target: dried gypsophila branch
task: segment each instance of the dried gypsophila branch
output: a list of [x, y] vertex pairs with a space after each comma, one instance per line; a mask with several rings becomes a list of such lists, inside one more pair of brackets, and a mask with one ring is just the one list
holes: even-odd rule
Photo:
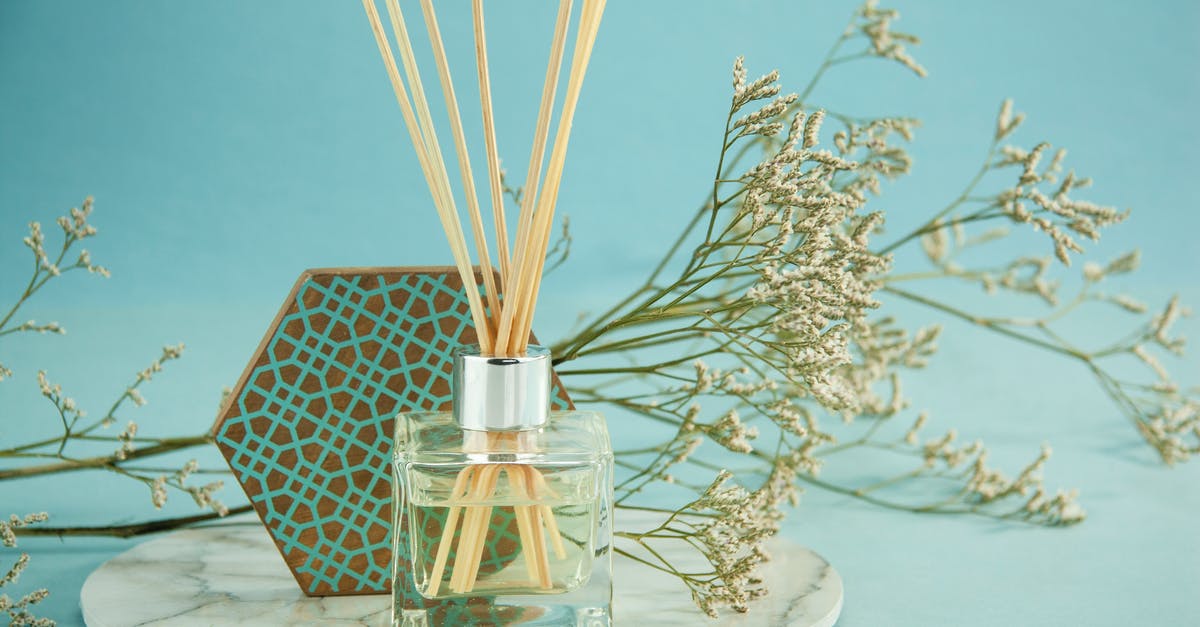
[[880, 9], [877, 0], [868, 0], [859, 10], [847, 33], [852, 33], [855, 29], [870, 42], [869, 53], [875, 56], [896, 61], [922, 78], [927, 75], [926, 69], [915, 60], [908, 52], [904, 45], [919, 45], [920, 39], [914, 35], [895, 31], [891, 27], [893, 22], [899, 19], [899, 12], [893, 9]]
[[57, 623], [51, 619], [38, 617], [33, 614], [30, 608], [46, 599], [49, 595], [49, 591], [43, 588], [26, 594], [15, 601], [6, 594], [0, 594], [0, 612], [6, 612], [10, 619], [10, 625], [17, 626], [44, 627], [53, 627]]
[[[1106, 263], [1086, 262], [1074, 297], [1064, 298], [1060, 293], [1062, 282], [1054, 276], [1052, 258], [1022, 255], [1003, 266], [964, 267], [956, 261], [960, 252], [1011, 236], [1010, 231], [991, 229], [972, 235], [987, 221], [1004, 220], [1031, 225], [1050, 236], [1058, 261], [1068, 265], [1071, 253], [1083, 250], [1073, 236], [1097, 239], [1101, 229], [1126, 219], [1128, 212], [1070, 198], [1069, 192], [1086, 187], [1091, 181], [1069, 172], [1060, 178], [1065, 151], [1059, 150], [1044, 168], [1040, 164], [1049, 144], [1040, 144], [1031, 150], [993, 146], [983, 168], [959, 198], [926, 224], [884, 249], [890, 251], [918, 236], [934, 271], [888, 276], [888, 292], [945, 312], [982, 327], [1080, 361], [1165, 463], [1174, 464], [1200, 452], [1200, 399], [1175, 382], [1152, 347], [1162, 354], [1183, 355], [1184, 339], [1169, 336], [1173, 322], [1192, 313], [1174, 297], [1159, 314], [1145, 317], [1141, 327], [1128, 335], [1103, 339], [1086, 349], [1065, 340], [1055, 328], [1086, 303], [1111, 304], [1133, 314], [1144, 314], [1148, 307], [1130, 295], [1101, 292], [1098, 286], [1109, 277], [1134, 272], [1141, 261], [1138, 251], [1128, 252]], [[1041, 315], [998, 317], [969, 313], [958, 307], [895, 287], [901, 281], [949, 278], [979, 283], [989, 295], [1001, 291], [1035, 295], [1053, 309]], [[981, 196], [975, 191], [983, 173], [1013, 166], [1021, 168], [1016, 184], [992, 195]], [[1005, 101], [997, 118], [995, 143], [1012, 134], [1024, 118], [1022, 113], [1013, 118], [1011, 101]], [[1138, 381], [1117, 377], [1107, 364], [1132, 357], [1142, 364], [1149, 378]]]
[[[87, 413], [41, 370], [37, 375], [37, 384], [41, 393], [54, 407], [64, 430], [59, 436], [12, 446], [0, 450], [0, 458], [25, 460], [49, 458], [53, 462], [11, 467], [0, 470], [0, 480], [25, 478], [72, 470], [103, 469], [139, 480], [150, 488], [152, 504], [159, 508], [165, 503], [167, 486], [187, 492], [199, 506], [211, 508], [216, 515], [224, 515], [228, 510], [212, 496], [220, 487], [220, 481], [194, 487], [185, 483], [189, 475], [199, 470], [193, 460], [172, 474], [155, 477], [146, 471], [125, 466], [129, 460], [210, 443], [208, 437], [155, 439], [137, 438], [137, 423], [131, 421], [118, 436], [104, 436], [99, 431], [113, 424], [126, 401], [141, 407], [146, 401], [138, 388], [162, 370], [164, 364], [181, 356], [184, 346], [180, 345], [164, 347], [161, 356], [137, 374], [104, 415], [90, 422], [85, 421]], [[56, 322], [42, 324], [32, 321], [13, 326], [8, 325], [19, 309], [50, 281], [72, 270], [81, 269], [107, 277], [109, 271], [93, 263], [86, 249], [80, 252], [75, 264], [65, 265], [63, 261], [78, 242], [96, 234], [96, 228], [86, 223], [94, 205], [89, 197], [82, 205], [57, 220], [64, 233], [62, 247], [53, 259], [45, 247], [45, 237], [38, 222], [30, 223], [30, 235], [23, 241], [35, 257], [34, 270], [26, 286], [0, 322], [0, 336], [21, 332], [65, 334], [65, 329]], [[15, 600], [6, 595], [0, 595], [0, 611], [6, 612], [13, 625], [54, 625], [53, 621], [35, 616], [30, 609], [48, 596], [48, 590], [37, 589]], [[40, 513], [0, 521], [0, 542], [6, 547], [16, 547], [16, 535], [35, 531], [71, 532], [74, 528], [49, 529], [31, 525], [45, 521], [48, 515]], [[115, 444], [119, 447], [111, 454], [98, 458], [69, 457], [65, 451], [69, 443], [84, 445]], [[29, 555], [22, 553], [0, 581], [0, 586], [14, 583], [29, 564]], [[0, 365], [0, 379], [12, 377], [12, 370]], [[138, 448], [148, 441], [152, 446]]]
[[[867, 241], [883, 220], [879, 213], [857, 213], [880, 179], [905, 172], [910, 161], [883, 144], [889, 134], [909, 137], [915, 124], [902, 120], [863, 124], [844, 133], [839, 155], [817, 149], [824, 114], [793, 115], [785, 137], [771, 141], [784, 125], [739, 109], [756, 101], [773, 113], [792, 100], [763, 79], [747, 85], [742, 60], [734, 68], [734, 94], [721, 160], [742, 140], [769, 147], [766, 159], [738, 176], [728, 174], [740, 159], [718, 173], [712, 200], [690, 227], [699, 228], [709, 217], [706, 235], [674, 283], [656, 284], [658, 274], [619, 307], [556, 349], [562, 364], [587, 355], [615, 354], [634, 361], [640, 352], [671, 346], [679, 357], [644, 365], [560, 370], [563, 375], [638, 377], [646, 389], [626, 395], [609, 394], [605, 382], [593, 388], [571, 385], [578, 402], [606, 402], [673, 427], [674, 434], [663, 445], [619, 453], [619, 464], [633, 472], [618, 485], [618, 507], [632, 506], [633, 499], [657, 481], [703, 492], [686, 480], [689, 468], [719, 469], [713, 460], [745, 456], [769, 478], [794, 488], [798, 480], [890, 507], [1027, 519], [1040, 524], [1069, 524], [1083, 517], [1069, 492], [1045, 503], [1030, 500], [1043, 489], [1039, 472], [1044, 456], [999, 490], [1004, 477], [982, 464], [987, 452], [981, 446], [950, 452], [947, 439], [923, 448], [887, 442], [896, 452], [916, 457], [922, 463], [907, 479], [956, 480], [960, 488], [948, 498], [915, 507], [877, 497], [882, 485], [845, 488], [817, 478], [827, 457], [850, 448], [883, 448], [886, 444], [866, 437], [843, 444], [819, 424], [817, 413], [833, 411], [847, 420], [874, 418], [870, 432], [906, 407], [896, 367], [919, 367], [935, 349], [937, 328], [922, 330], [911, 339], [888, 322], [869, 321], [866, 313], [878, 306], [872, 295], [889, 269], [887, 258], [870, 253]], [[699, 574], [709, 585], [688, 582], [699, 605], [710, 612], [721, 606], [743, 609], [753, 589], [738, 575], [751, 573], [760, 557], [749, 551], [736, 571], [723, 567], [718, 556], [705, 555], [714, 570]], [[977, 455], [979, 472], [951, 477], [938, 464], [959, 466], [971, 455]], [[638, 556], [688, 581], [686, 576], [648, 551]], [[700, 459], [694, 453], [705, 439], [724, 449]], [[675, 529], [655, 537], [659, 541], [690, 541], [688, 533]], [[891, 398], [883, 399], [873, 389], [880, 379], [891, 383]], [[852, 154], [859, 148], [878, 165], [866, 166]], [[705, 359], [733, 360], [731, 369], [710, 365]], [[720, 210], [730, 217], [723, 228], [716, 222]], [[687, 508], [664, 513], [676, 520]], [[755, 447], [767, 435], [774, 446]], [[705, 412], [718, 416], [710, 422], [700, 418]], [[736, 191], [723, 196], [724, 186], [736, 186]], [[644, 531], [627, 537], [645, 540]], [[753, 135], [740, 130], [756, 124]]]
[[[624, 483], [626, 499], [656, 480], [670, 484], [686, 485], [670, 467], [682, 464], [719, 468], [693, 455], [705, 436], [734, 453], [745, 453], [767, 460], [780, 457], [754, 448], [757, 426], [746, 426], [745, 414], [768, 415], [780, 430], [806, 439], [790, 450], [800, 480], [884, 506], [923, 512], [972, 513], [1053, 525], [1072, 524], [1085, 516], [1069, 490], [1048, 498], [1040, 477], [1049, 449], [1011, 481], [984, 464], [987, 454], [980, 443], [952, 449], [951, 438], [943, 437], [919, 447], [905, 442], [882, 442], [873, 437], [878, 427], [907, 407], [896, 368], [919, 368], [935, 349], [937, 327], [922, 329], [910, 340], [904, 330], [892, 328], [892, 321], [869, 322], [863, 317], [809, 335], [799, 363], [810, 370], [800, 393], [838, 411], [847, 420], [871, 418], [868, 434], [842, 444], [816, 424], [816, 412], [804, 401], [762, 402], [745, 396], [781, 388], [762, 376], [778, 375], [770, 366], [772, 351], [755, 352], [755, 330], [775, 326], [770, 318], [757, 318], [742, 300], [745, 289], [758, 287], [760, 298], [783, 285], [778, 273], [760, 275], [736, 263], [719, 272], [719, 279], [690, 279], [685, 275], [709, 262], [706, 245], [731, 253], [762, 245], [763, 256], [778, 255], [797, 234], [795, 226], [781, 226], [770, 244], [737, 238], [768, 225], [789, 224], [799, 212], [822, 207], [810, 199], [797, 207], [763, 207], [795, 194], [800, 186], [779, 178], [779, 161], [750, 170], [749, 178], [762, 177], [764, 193], [754, 196], [747, 189], [720, 197], [721, 184], [740, 183], [720, 166], [711, 201], [691, 227], [739, 197], [754, 221], [715, 232], [712, 220], [703, 243], [688, 263], [679, 286], [662, 287], [655, 282], [685, 238], [672, 247], [650, 281], [587, 329], [559, 346], [569, 351], [566, 361], [589, 354], [619, 354], [623, 359], [654, 347], [685, 347], [685, 358], [622, 368], [575, 370], [575, 374], [676, 382], [630, 394], [611, 394], [606, 381], [575, 394], [578, 401], [604, 401], [677, 428], [672, 438], [660, 446], [626, 451], [618, 460], [624, 467], [637, 468], [643, 463], [631, 458], [650, 456], [649, 464]], [[860, 121], [834, 114], [848, 128], [834, 136], [841, 161], [827, 160], [827, 165], [852, 165], [830, 177], [829, 188], [860, 201], [880, 190], [880, 180], [906, 173], [911, 163], [903, 149], [886, 145], [889, 134], [911, 140], [915, 120]], [[947, 499], [915, 505], [876, 496], [896, 479], [850, 489], [816, 477], [828, 456], [855, 448], [887, 448], [922, 458], [922, 466], [898, 480], [952, 480], [961, 487]], [[805, 132], [803, 118], [793, 119], [787, 139], [773, 144], [769, 133], [782, 129], [782, 124], [748, 114], [738, 119], [756, 125], [755, 144], [773, 150], [815, 147], [821, 118]], [[679, 369], [705, 341], [717, 346], [706, 353], [743, 358], [747, 364], [726, 372], [695, 363], [695, 383], [676, 383], [689, 380]], [[726, 399], [737, 399], [742, 405], [722, 410], [714, 423], [704, 423], [693, 393], [714, 390], [719, 381], [727, 387]], [[848, 216], [839, 237], [863, 241], [879, 226], [880, 215]], [[744, 63], [739, 60], [734, 68], [734, 88], [738, 97], [746, 92]], [[951, 474], [939, 465], [960, 466], [974, 454], [971, 473]], [[760, 82], [754, 85], [761, 98], [779, 98], [779, 91]], [[886, 399], [874, 389], [881, 381], [893, 390]], [[677, 287], [687, 295], [684, 299], [663, 299]], [[702, 294], [701, 288], [719, 285], [725, 292]], [[746, 599], [741, 597], [723, 600], [735, 608]], [[626, 305], [637, 314], [618, 315]], [[729, 160], [738, 163], [745, 147]], [[916, 429], [905, 435], [916, 440]], [[727, 135], [725, 151], [733, 147]]]
[[[56, 445], [56, 452], [41, 456], [59, 460], [51, 466], [59, 470], [63, 469], [63, 464], [74, 465], [78, 468], [102, 468], [141, 482], [149, 488], [152, 504], [159, 510], [167, 501], [168, 487], [188, 494], [201, 508], [210, 508], [219, 515], [227, 514], [228, 508], [213, 496], [224, 486], [222, 481], [214, 481], [202, 486], [187, 485], [186, 480], [199, 469], [198, 463], [192, 459], [174, 473], [154, 475], [122, 464], [135, 456], [138, 450], [138, 422], [130, 420], [122, 431], [114, 437], [99, 434], [115, 422], [117, 413], [126, 401], [140, 408], [147, 402], [138, 388], [162, 371], [165, 363], [181, 358], [184, 348], [183, 344], [164, 347], [160, 356], [147, 367], [136, 374], [134, 381], [113, 404], [104, 416], [83, 426], [78, 422], [88, 414], [79, 408], [73, 399], [64, 395], [60, 384], [51, 384], [42, 370], [38, 374], [38, 382], [42, 395], [52, 403], [59, 415], [63, 430], [61, 436], [0, 451], [0, 457], [18, 455], [22, 457], [36, 456], [38, 451]], [[118, 446], [109, 456], [100, 458], [100, 463], [67, 455], [64, 450], [71, 441], [88, 443], [113, 442]], [[38, 467], [28, 467], [14, 471], [10, 469], [0, 472], [0, 479], [37, 476]], [[186, 440], [176, 447], [163, 447], [164, 440], [148, 440], [160, 449], [175, 450], [208, 441], [203, 438], [196, 442]]]
[[[4, 594], [0, 594], [0, 612], [7, 613], [12, 625], [54, 626], [55, 621], [35, 616], [32, 612], [31, 608], [44, 600], [50, 593], [43, 588], [34, 590], [15, 600]], [[0, 518], [0, 547], [13, 548], [17, 546], [16, 530], [43, 522], [48, 519], [48, 514], [41, 512], [20, 516], [13, 514], [6, 520]], [[20, 576], [29, 565], [30, 557], [28, 553], [21, 553], [3, 576], [0, 576], [0, 588], [17, 583]]]
[[[126, 400], [140, 407], [145, 401], [138, 388], [162, 370], [163, 364], [180, 357], [183, 349], [181, 345], [164, 347], [162, 355], [147, 368], [142, 370], [102, 417], [86, 425], [79, 422], [88, 415], [72, 398], [64, 394], [61, 385], [50, 382], [44, 370], [37, 373], [37, 384], [42, 394], [54, 407], [63, 427], [61, 436], [14, 446], [0, 451], [0, 457], [27, 459], [49, 458], [59, 460], [52, 464], [5, 468], [1, 478], [23, 478], [70, 469], [102, 468], [137, 479], [151, 488], [151, 503], [160, 508], [166, 499], [166, 477], [152, 478], [143, 472], [126, 469], [120, 464], [136, 454], [137, 424], [131, 421], [123, 432], [115, 437], [97, 435], [97, 430], [110, 426]], [[80, 209], [75, 209], [57, 220], [65, 235], [61, 248], [53, 261], [45, 248], [45, 239], [38, 222], [30, 223], [30, 235], [23, 240], [35, 257], [35, 267], [29, 282], [0, 323], [0, 336], [26, 331], [65, 334], [65, 329], [57, 323], [41, 324], [31, 321], [15, 326], [7, 326], [19, 309], [35, 295], [45, 284], [71, 270], [82, 269], [107, 277], [108, 271], [92, 262], [87, 250], [81, 251], [75, 263], [65, 267], [63, 261], [76, 243], [95, 234], [97, 229], [87, 223], [93, 204], [89, 197]], [[33, 615], [32, 608], [46, 598], [49, 593], [45, 588], [32, 591], [15, 600], [0, 593], [0, 611], [6, 612], [13, 625], [53, 625], [54, 621]], [[199, 506], [211, 508], [221, 516], [228, 510], [211, 495], [220, 487], [220, 481], [199, 487], [184, 484], [187, 476], [198, 469], [192, 460], [170, 478], [171, 485], [190, 494]], [[29, 530], [31, 525], [48, 520], [44, 512], [0, 521], [0, 543], [9, 548], [16, 546], [16, 535]], [[93, 444], [105, 441], [119, 444], [119, 448], [106, 458], [83, 460], [67, 456], [64, 451], [69, 442], [89, 442]], [[0, 587], [14, 583], [29, 565], [29, 555], [23, 552], [0, 580]], [[161, 439], [154, 449], [182, 448], [208, 442], [207, 437], [174, 446], [163, 446]], [[0, 366], [0, 379], [13, 376], [11, 369]]]
[[[703, 489], [697, 498], [669, 515], [663, 522], [647, 530], [618, 532], [616, 536], [630, 541], [643, 550], [616, 548], [617, 553], [679, 578], [686, 584], [698, 606], [711, 618], [719, 617], [719, 609], [727, 608], [746, 613], [750, 601], [768, 594], [763, 581], [755, 574], [759, 564], [769, 559], [764, 542], [778, 532], [782, 518], [781, 505], [785, 502], [795, 505], [799, 495], [789, 477], [795, 471], [781, 462], [759, 489], [751, 492], [740, 486], [728, 484], [733, 474], [722, 470], [708, 487]], [[682, 541], [689, 542], [714, 567], [711, 573], [682, 572], [653, 549], [656, 544]]]
[[[225, 506], [212, 497], [220, 487], [220, 481], [198, 486], [185, 485], [183, 481], [193, 470], [189, 464], [169, 478], [165, 475], [153, 476], [142, 472], [127, 470], [120, 465], [138, 448], [138, 424], [132, 420], [117, 436], [104, 436], [99, 432], [115, 423], [117, 414], [127, 402], [139, 407], [147, 403], [139, 388], [161, 371], [166, 363], [179, 358], [184, 350], [183, 344], [165, 346], [157, 359], [136, 374], [134, 380], [99, 419], [83, 424], [87, 414], [71, 397], [64, 395], [60, 384], [50, 382], [44, 370], [37, 373], [37, 383], [41, 393], [54, 407], [62, 426], [61, 436], [0, 449], [0, 457], [51, 458], [59, 461], [45, 466], [46, 472], [56, 472], [70, 468], [107, 468], [140, 481], [149, 487], [152, 504], [159, 508], [164, 504], [167, 485], [186, 492], [202, 507], [210, 507], [218, 513], [226, 511]], [[98, 229], [88, 223], [94, 204], [90, 196], [80, 208], [75, 208], [56, 220], [63, 232], [63, 244], [53, 261], [45, 247], [45, 237], [38, 222], [33, 222], [24, 243], [32, 252], [37, 262], [29, 282], [0, 325], [0, 335], [22, 331], [65, 333], [61, 325], [54, 323], [43, 325], [30, 321], [17, 326], [5, 327], [21, 307], [48, 282], [70, 270], [83, 269], [108, 277], [108, 271], [92, 262], [87, 250], [81, 251], [75, 264], [64, 267], [62, 262], [78, 242], [96, 234]], [[95, 443], [108, 441], [117, 445], [117, 449], [99, 464], [66, 455], [64, 450], [71, 441]], [[39, 475], [39, 466], [28, 466], [16, 469], [6, 469], [0, 478], [22, 478]], [[160, 448], [166, 448], [161, 440], [151, 440]], [[193, 445], [186, 441], [178, 446]]]
[[[23, 238], [23, 244], [31, 251], [34, 261], [34, 271], [22, 292], [0, 321], [0, 337], [15, 333], [28, 332], [65, 334], [67, 330], [56, 322], [41, 324], [33, 320], [14, 326], [10, 324], [17, 313], [26, 302], [47, 283], [66, 272], [83, 269], [106, 278], [110, 275], [107, 269], [92, 262], [90, 254], [86, 249], [80, 251], [75, 261], [68, 265], [64, 265], [69, 253], [76, 243], [95, 235], [97, 230], [87, 222], [94, 204], [92, 198], [88, 196], [79, 208], [72, 208], [67, 215], [58, 217], [56, 221], [64, 233], [60, 249], [53, 259], [46, 249], [46, 240], [40, 223], [36, 221], [29, 223], [29, 235]], [[13, 371], [0, 362], [0, 381], [12, 377]]]
[[[806, 86], [799, 94], [798, 104], [807, 108], [809, 97], [828, 71], [839, 65], [864, 59], [883, 59], [898, 63], [920, 77], [928, 75], [926, 69], [913, 58], [907, 47], [919, 45], [921, 40], [916, 35], [892, 30], [893, 23], [899, 19], [899, 11], [880, 8], [876, 0], [867, 0], [855, 12], [846, 27], [828, 51]], [[863, 47], [856, 51], [844, 51], [845, 46], [862, 41]]]
[[[751, 396], [765, 394], [785, 399], [780, 379], [791, 392], [815, 396], [837, 405], [845, 404], [823, 371], [830, 365], [849, 361], [842, 332], [875, 304], [867, 274], [883, 268], [885, 261], [864, 255], [869, 222], [859, 233], [842, 233], [843, 224], [861, 202], [859, 198], [831, 190], [831, 178], [838, 172], [854, 168], [855, 164], [815, 148], [822, 115], [794, 118], [786, 143], [768, 159], [737, 179], [740, 190], [725, 200], [715, 193], [706, 240], [676, 283], [656, 293], [636, 311], [654, 311], [660, 320], [692, 317], [691, 336], [716, 336], [716, 348], [703, 350], [685, 360], [645, 367], [647, 377], [686, 366], [687, 362], [717, 353], [740, 354], [746, 362], [737, 374], [709, 371], [702, 361], [694, 364], [696, 380], [667, 390], [663, 404], [648, 409], [664, 420], [677, 416], [677, 446], [670, 444], [643, 469], [618, 485], [618, 503], [624, 503], [644, 487], [647, 479], [668, 478], [667, 468], [689, 461], [702, 436], [733, 452], [751, 453], [758, 430], [744, 425], [737, 408], [728, 409], [710, 424], [699, 421], [699, 407], [682, 402], [704, 394]], [[781, 457], [781, 465], [758, 491], [705, 492], [689, 508], [699, 510], [715, 509], [724, 514], [719, 523], [694, 524], [683, 541], [698, 542], [714, 571], [686, 579], [698, 604], [712, 615], [720, 606], [744, 610], [749, 599], [762, 591], [753, 570], [762, 559], [761, 542], [778, 528], [780, 493], [795, 491], [795, 468], [806, 461], [806, 454]], [[735, 120], [735, 115], [750, 103], [776, 97], [763, 106], [774, 116], [793, 100], [788, 97], [776, 98], [778, 86], [761, 79], [749, 85], [738, 85], [743, 68], [735, 66], [735, 92], [723, 144], [726, 150], [750, 134], [743, 130], [761, 118], [753, 111]], [[744, 275], [741, 299], [725, 303], [693, 300], [708, 284], [734, 274]], [[587, 341], [559, 351], [567, 362], [586, 353]], [[721, 208], [734, 209], [731, 222], [713, 237]], [[768, 367], [779, 380], [743, 381], [737, 376], [759, 374]], [[653, 530], [636, 535], [639, 542], [670, 539]], [[746, 552], [728, 550], [737, 539], [747, 539]], [[781, 125], [756, 127], [755, 134], [779, 132]], [[678, 512], [670, 517], [672, 524], [685, 516]], [[760, 414], [763, 407], [751, 402], [751, 409]], [[792, 433], [808, 433], [792, 423]], [[658, 563], [659, 568], [670, 571], [670, 564]], [[687, 380], [673, 373], [666, 378]], [[755, 352], [774, 356], [760, 359]], [[776, 495], [755, 499], [749, 495]]]
[[[1002, 319], [963, 312], [947, 304], [890, 288], [886, 290], [929, 305], [989, 329], [1083, 361], [1107, 393], [1167, 463], [1179, 462], [1200, 451], [1200, 427], [1197, 398], [1182, 392], [1158, 359], [1141, 345], [1150, 343], [1169, 353], [1182, 354], [1182, 340], [1164, 340], [1165, 334], [1154, 329], [1155, 320], [1165, 321], [1191, 313], [1174, 299], [1159, 317], [1148, 320], [1143, 331], [1091, 352], [1081, 350], [1066, 342], [1048, 326], [1087, 302], [1111, 303], [1131, 313], [1143, 313], [1146, 306], [1127, 294], [1107, 294], [1095, 288], [1106, 276], [1131, 272], [1137, 268], [1139, 257], [1136, 251], [1122, 255], [1105, 265], [1089, 262], [1084, 265], [1082, 286], [1077, 295], [1059, 307], [1061, 282], [1052, 276], [1052, 259], [1025, 255], [997, 268], [964, 268], [954, 260], [957, 252], [1011, 236], [1010, 230], [992, 228], [968, 235], [968, 227], [977, 227], [987, 220], [1001, 219], [1030, 224], [1049, 235], [1060, 262], [1069, 263], [1070, 253], [1082, 251], [1073, 235], [1096, 240], [1101, 229], [1125, 220], [1129, 212], [1070, 198], [1069, 193], [1091, 183], [1071, 172], [1061, 176], [1065, 150], [1058, 150], [1045, 167], [1040, 167], [1048, 143], [1028, 151], [1010, 147], [998, 148], [999, 142], [1013, 133], [1025, 118], [1024, 114], [1013, 115], [1012, 101], [1003, 102], [997, 121], [993, 145], [982, 169], [957, 199], [920, 228], [881, 250], [889, 253], [917, 235], [936, 272], [887, 276], [889, 286], [904, 280], [950, 277], [979, 282], [989, 294], [1001, 290], [1035, 295], [1057, 309], [1043, 316], [1023, 319]], [[1094, 362], [1098, 359], [1131, 355], [1142, 361], [1158, 381], [1147, 383], [1122, 381]], [[1012, 166], [1021, 167], [1016, 184], [987, 198], [974, 192], [984, 173]], [[1015, 325], [1035, 328], [1040, 336], [1032, 337], [1012, 332]], [[955, 215], [955, 211], [975, 202], [976, 210]], [[1026, 210], [1022, 198], [1035, 208]], [[1168, 315], [1173, 306], [1178, 313]]]

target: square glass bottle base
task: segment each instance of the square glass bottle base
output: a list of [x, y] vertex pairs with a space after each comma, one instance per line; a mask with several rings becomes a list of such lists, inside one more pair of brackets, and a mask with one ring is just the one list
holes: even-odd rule
[[[416, 592], [411, 572], [398, 571], [393, 582], [393, 627], [440, 627], [444, 626], [501, 627], [516, 626], [533, 627], [609, 627], [612, 623], [612, 559], [610, 546], [605, 541], [584, 563], [589, 564], [587, 570], [574, 573], [577, 585], [564, 592], [560, 587], [540, 593], [529, 593], [530, 584], [526, 583], [525, 562], [518, 554], [489, 579], [512, 582], [512, 594], [467, 593], [428, 599]], [[603, 512], [605, 519], [609, 519], [607, 508]]]
[[[478, 627], [610, 627], [612, 623], [612, 561], [611, 550], [605, 547], [591, 561], [590, 572], [586, 573], [585, 582], [570, 591], [536, 594], [515, 593], [490, 596], [477, 595], [432, 599], [410, 594], [393, 594], [392, 627], [438, 627], [447, 625]], [[522, 561], [516, 560], [501, 571], [517, 571], [522, 568]], [[392, 585], [404, 585], [403, 579]]]
[[604, 419], [596, 412], [573, 411], [552, 412], [543, 427], [508, 432], [474, 431], [462, 428], [449, 412], [416, 412], [399, 415], [394, 462], [393, 527], [393, 625], [433, 627], [448, 625], [509, 626], [606, 626], [611, 624], [612, 576], [612, 454]]

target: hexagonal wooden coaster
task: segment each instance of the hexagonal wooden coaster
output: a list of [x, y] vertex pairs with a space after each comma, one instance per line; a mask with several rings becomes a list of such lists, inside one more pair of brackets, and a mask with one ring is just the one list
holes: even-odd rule
[[[368, 594], [390, 590], [392, 485], [390, 472], [394, 418], [400, 411], [449, 410], [453, 347], [477, 342], [463, 285], [454, 267], [340, 268], [308, 270], [300, 276], [218, 416], [214, 431], [216, 442], [303, 591], [309, 595]], [[554, 406], [571, 407], [566, 392], [555, 377]]]

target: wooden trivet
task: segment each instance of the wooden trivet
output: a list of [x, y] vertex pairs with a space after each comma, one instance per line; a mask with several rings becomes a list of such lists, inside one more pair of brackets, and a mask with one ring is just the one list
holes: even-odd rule
[[[386, 593], [390, 588], [392, 492], [391, 469], [394, 418], [398, 412], [449, 409], [453, 348], [477, 341], [459, 272], [452, 267], [310, 269], [300, 276], [218, 416], [214, 431], [216, 442], [304, 593], [311, 596]], [[556, 408], [570, 408], [570, 399], [555, 376], [553, 401]]]

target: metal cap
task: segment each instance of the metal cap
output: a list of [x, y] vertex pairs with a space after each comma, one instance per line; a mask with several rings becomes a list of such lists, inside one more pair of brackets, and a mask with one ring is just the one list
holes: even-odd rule
[[464, 346], [455, 351], [452, 385], [454, 417], [463, 428], [474, 430], [519, 430], [536, 428], [545, 424], [549, 416], [551, 377], [551, 361], [549, 349], [541, 346], [529, 345], [525, 357], [495, 357], [481, 354], [478, 345]]

